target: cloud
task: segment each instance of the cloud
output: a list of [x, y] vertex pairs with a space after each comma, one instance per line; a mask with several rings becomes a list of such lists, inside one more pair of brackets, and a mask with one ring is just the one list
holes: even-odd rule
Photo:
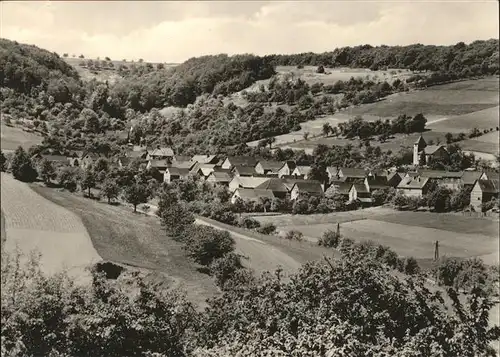
[[142, 58], [151, 61], [180, 62], [194, 56], [219, 53], [248, 53], [263, 54], [276, 53], [319, 52], [328, 51], [340, 46], [367, 44], [403, 45], [413, 43], [436, 44], [449, 44], [498, 37], [498, 5], [497, 1], [455, 2], [402, 1], [382, 2], [341, 1], [303, 2], [103, 2], [58, 2], [2, 2], [1, 36], [21, 42], [30, 43], [61, 53], [84, 54], [88, 57], [103, 57], [135, 59]]

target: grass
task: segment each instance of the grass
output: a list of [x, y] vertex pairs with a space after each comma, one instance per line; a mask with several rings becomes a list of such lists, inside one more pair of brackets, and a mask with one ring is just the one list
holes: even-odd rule
[[499, 106], [494, 106], [489, 108], [461, 115], [453, 116], [432, 122], [428, 123], [427, 127], [433, 131], [450, 132], [452, 133], [467, 132], [474, 128], [485, 129], [495, 128], [499, 126]]
[[8, 126], [2, 122], [0, 129], [0, 141], [1, 149], [7, 151], [11, 151], [16, 150], [18, 146], [22, 146], [26, 150], [30, 147], [41, 143], [43, 139], [42, 137], [33, 133], [27, 132], [17, 127]]
[[35, 185], [33, 189], [38, 193], [49, 200], [68, 209], [78, 215], [89, 232], [93, 245], [103, 259], [131, 266], [145, 269], [157, 273], [169, 281], [172, 285], [181, 287], [188, 292], [188, 298], [199, 306], [204, 306], [206, 298], [215, 296], [219, 291], [211, 278], [197, 270], [195, 265], [187, 259], [182, 244], [166, 236], [157, 218], [140, 214], [134, 214], [129, 207], [109, 205], [103, 202], [92, 200], [73, 194]]
[[453, 214], [438, 214], [426, 212], [403, 212], [381, 207], [375, 208], [348, 212], [342, 212], [323, 215], [287, 215], [268, 217], [255, 217], [261, 222], [273, 222], [282, 230], [287, 231], [293, 229], [300, 230], [306, 237], [320, 238], [325, 231], [336, 228], [336, 224], [340, 223], [342, 235], [358, 241], [369, 240], [389, 246], [402, 256], [414, 256], [425, 265], [433, 256], [434, 242], [439, 239], [441, 247], [440, 251], [442, 255], [465, 257], [478, 256], [488, 257], [488, 263], [498, 263], [498, 258], [494, 254], [498, 249], [498, 222], [486, 219], [475, 218]]

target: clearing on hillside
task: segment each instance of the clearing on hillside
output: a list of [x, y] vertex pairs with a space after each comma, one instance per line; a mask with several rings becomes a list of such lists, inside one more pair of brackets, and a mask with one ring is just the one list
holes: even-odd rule
[[9, 126], [2, 122], [0, 129], [0, 140], [1, 150], [6, 151], [11, 151], [16, 150], [18, 146], [22, 146], [26, 150], [30, 147], [42, 143], [43, 137], [30, 132], [25, 131], [18, 127]]
[[71, 275], [78, 279], [87, 280], [89, 276], [85, 268], [102, 259], [95, 250], [84, 226], [77, 216], [65, 209], [47, 200], [36, 193], [26, 184], [16, 180], [6, 173], [1, 173], [1, 183], [2, 215], [4, 219], [6, 240], [4, 249], [8, 252], [14, 252], [18, 249], [26, 256], [35, 250], [41, 253], [41, 265], [43, 273], [52, 274], [57, 272], [64, 268], [68, 268]]

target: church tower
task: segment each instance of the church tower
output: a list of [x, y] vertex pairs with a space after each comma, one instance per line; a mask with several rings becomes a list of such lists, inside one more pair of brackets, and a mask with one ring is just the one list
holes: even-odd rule
[[413, 145], [413, 165], [419, 166], [420, 157], [419, 154], [427, 145], [422, 135], [420, 135], [416, 142]]

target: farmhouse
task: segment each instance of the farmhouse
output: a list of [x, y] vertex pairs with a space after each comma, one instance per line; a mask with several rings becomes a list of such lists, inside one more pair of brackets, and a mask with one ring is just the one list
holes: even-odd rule
[[352, 202], [357, 201], [363, 205], [363, 206], [370, 205], [372, 202], [371, 196], [369, 188], [364, 184], [366, 183], [353, 183], [349, 192], [349, 201]]
[[268, 175], [274, 175], [278, 176], [279, 170], [284, 166], [283, 162], [275, 161], [259, 161], [255, 167], [255, 172], [259, 174]]
[[230, 174], [226, 172], [214, 171], [207, 177], [206, 181], [211, 183], [214, 184], [218, 184], [228, 186], [230, 182], [232, 179]]
[[245, 202], [259, 202], [265, 198], [270, 199], [274, 198], [273, 192], [269, 190], [257, 189], [237, 188], [231, 198], [231, 202], [234, 204], [238, 198], [242, 199]]
[[311, 171], [311, 166], [305, 165], [299, 165], [301, 166], [296, 166], [296, 167], [292, 173], [292, 175], [296, 177], [297, 178], [301, 178], [308, 179], [310, 171]]
[[188, 178], [190, 173], [189, 169], [184, 168], [172, 167], [167, 167], [163, 175], [163, 181], [167, 183], [170, 183], [177, 180], [184, 180]]
[[231, 181], [229, 184], [229, 188], [231, 192], [234, 192], [236, 189], [241, 188], [256, 188], [260, 185], [269, 180], [269, 178], [263, 177], [251, 177], [235, 176]]
[[194, 155], [191, 159], [191, 161], [194, 161], [195, 163], [204, 164], [217, 164], [219, 160], [216, 155]]
[[[447, 159], [449, 155], [444, 145], [428, 145], [421, 134], [415, 143], [414, 142], [413, 149], [413, 165], [426, 165], [431, 158], [436, 160], [437, 159]], [[423, 159], [423, 158], [425, 157], [425, 163]]]
[[471, 187], [471, 188], [475, 185], [477, 180], [482, 179], [487, 179], [487, 175], [484, 173], [480, 171], [464, 171], [462, 176], [461, 178], [461, 182], [464, 187]]
[[463, 176], [463, 172], [457, 172], [437, 170], [425, 170], [421, 169], [423, 170], [418, 170], [420, 177], [426, 177], [434, 181], [438, 182], [438, 184], [454, 190], [459, 188], [462, 183], [461, 177]]
[[215, 169], [215, 165], [213, 164], [201, 164], [197, 163], [195, 164], [194, 164], [190, 171], [194, 174], [200, 177], [202, 177], [206, 179]]
[[155, 168], [160, 171], [164, 171], [167, 167], [171, 166], [171, 162], [168, 160], [150, 159], [152, 160], [149, 160], [147, 165], [146, 168], [147, 169]]
[[354, 168], [339, 168], [337, 172], [336, 180], [338, 180], [348, 182], [359, 182], [363, 181], [367, 173], [364, 169]]
[[349, 195], [349, 193], [353, 184], [353, 183], [349, 182], [339, 181], [333, 181], [327, 191], [328, 197], [332, 197], [337, 194], [342, 196], [347, 199], [348, 199]]
[[171, 162], [172, 162], [174, 157], [174, 153], [172, 149], [168, 147], [156, 147], [158, 148], [152, 150], [148, 152], [146, 158], [149, 160], [167, 160]]
[[391, 172], [387, 177], [387, 182], [389, 186], [394, 188], [398, 186], [402, 179], [404, 175], [402, 173], [396, 172]]
[[231, 169], [231, 173], [236, 176], [245, 177], [250, 177], [256, 174], [255, 168], [251, 166], [248, 166], [236, 165]]
[[247, 156], [230, 156], [232, 157], [227, 157], [223, 162], [221, 166], [224, 169], [231, 169], [235, 166], [246, 166], [254, 168], [257, 164], [257, 160], [253, 157]]
[[281, 199], [285, 199], [291, 190], [291, 187], [287, 187], [286, 182], [287, 181], [279, 178], [272, 178], [267, 180], [263, 183], [256, 187], [259, 189], [269, 190], [273, 192], [274, 196]]
[[323, 189], [321, 185], [318, 181], [308, 180], [310, 181], [304, 181], [296, 182], [293, 187], [290, 193], [290, 199], [295, 200], [299, 198], [305, 194], [312, 196], [323, 196]]
[[498, 199], [500, 190], [499, 187], [499, 180], [495, 179], [478, 179], [472, 189], [470, 199], [470, 203], [472, 207], [477, 210], [481, 209], [481, 205], [492, 200], [494, 198]]
[[278, 177], [280, 178], [284, 176], [291, 176], [296, 167], [296, 163], [293, 161], [286, 161], [278, 171]]
[[421, 197], [426, 194], [429, 186], [430, 179], [426, 177], [421, 177], [419, 176], [415, 177], [405, 176], [397, 187], [397, 190], [403, 193], [404, 195], [412, 197]]
[[387, 177], [383, 176], [367, 176], [364, 181], [364, 185], [368, 190], [370, 193], [376, 190], [384, 189], [390, 187], [388, 183]]

